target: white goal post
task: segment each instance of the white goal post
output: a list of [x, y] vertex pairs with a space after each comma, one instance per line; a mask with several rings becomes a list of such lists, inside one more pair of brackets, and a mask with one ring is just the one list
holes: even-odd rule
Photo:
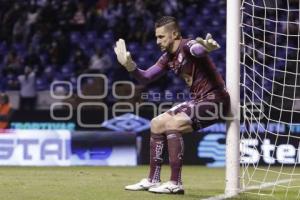
[[227, 4], [226, 79], [227, 88], [231, 98], [231, 119], [227, 121], [226, 154], [226, 176], [225, 197], [235, 196], [241, 192], [279, 199], [300, 199], [300, 171], [299, 167], [300, 161], [300, 0], [229, 0]]
[[231, 108], [230, 117], [231, 119], [227, 121], [226, 151], [226, 176], [225, 195], [229, 197], [230, 196], [234, 196], [238, 194], [240, 187], [239, 179], [240, 165], [240, 152], [239, 148], [240, 142], [240, 121], [239, 117], [240, 109], [240, 0], [227, 0], [227, 10], [226, 33], [226, 81], [227, 89], [230, 95], [231, 101]]

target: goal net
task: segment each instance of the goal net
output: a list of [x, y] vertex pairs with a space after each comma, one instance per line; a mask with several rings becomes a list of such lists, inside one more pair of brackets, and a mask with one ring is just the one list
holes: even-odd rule
[[299, 64], [300, 54], [300, 33], [299, 24], [300, 16], [299, 12], [300, 6], [299, 0], [243, 0], [241, 7], [241, 93], [242, 100], [241, 104], [243, 112], [241, 124], [241, 162], [242, 166], [240, 176], [241, 189], [246, 193], [261, 195], [271, 199], [300, 199], [300, 155], [299, 151], [300, 147], [300, 68]]

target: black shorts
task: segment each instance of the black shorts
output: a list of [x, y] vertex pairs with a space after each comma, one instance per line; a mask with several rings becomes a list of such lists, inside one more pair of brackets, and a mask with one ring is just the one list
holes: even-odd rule
[[167, 111], [171, 115], [175, 115], [178, 113], [183, 112], [187, 114], [190, 118], [192, 122], [193, 129], [196, 130], [204, 128], [209, 126], [217, 122], [224, 121], [224, 117], [226, 117], [228, 113], [230, 106], [230, 99], [229, 95], [227, 91], [223, 89], [219, 90], [214, 90], [210, 92], [202, 98], [192, 100], [183, 102], [184, 103], [179, 104]]

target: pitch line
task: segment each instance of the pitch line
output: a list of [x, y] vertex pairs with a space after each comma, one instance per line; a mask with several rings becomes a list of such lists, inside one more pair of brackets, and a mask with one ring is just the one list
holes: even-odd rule
[[[257, 185], [251, 186], [240, 191], [240, 192], [244, 192], [250, 190], [266, 188], [279, 184], [286, 183], [292, 181], [291, 179], [285, 179], [278, 181], [274, 182], [270, 182], [264, 183], [260, 185]], [[219, 195], [203, 199], [201, 200], [223, 200], [228, 198], [235, 197], [232, 195], [228, 195], [222, 194], [220, 195]]]

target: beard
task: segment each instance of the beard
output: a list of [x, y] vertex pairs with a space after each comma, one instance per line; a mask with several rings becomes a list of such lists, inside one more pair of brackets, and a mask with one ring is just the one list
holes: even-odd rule
[[166, 46], [160, 46], [162, 45], [159, 46], [161, 51], [164, 52], [171, 52], [172, 46], [174, 46], [170, 44]]
[[160, 45], [160, 49], [162, 52], [166, 52], [166, 48], [161, 46]]

